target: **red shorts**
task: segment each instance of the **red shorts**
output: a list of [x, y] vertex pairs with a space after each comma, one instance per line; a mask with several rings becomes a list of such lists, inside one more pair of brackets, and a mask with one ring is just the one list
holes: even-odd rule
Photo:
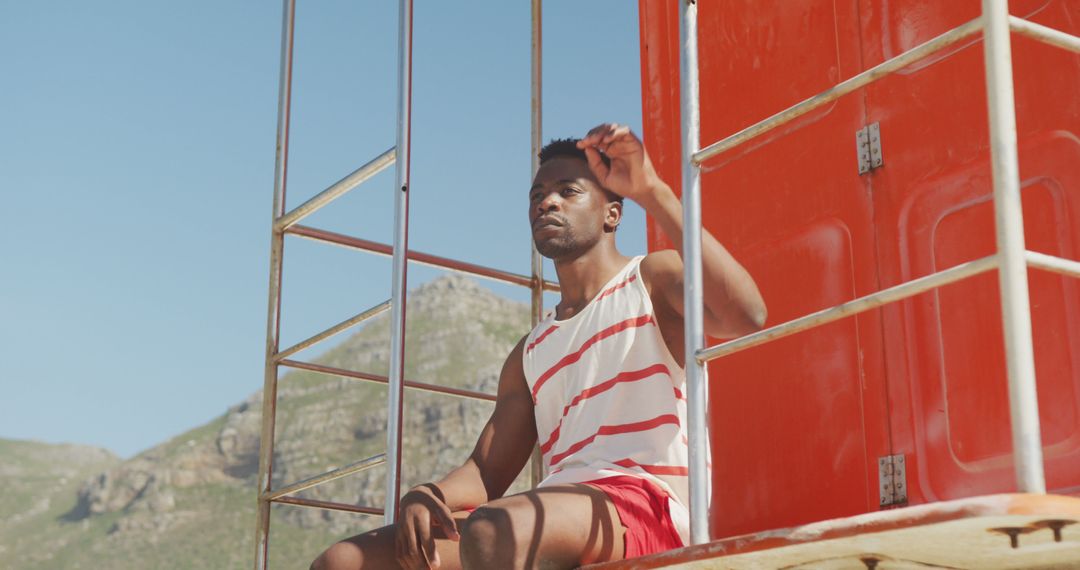
[[629, 559], [682, 547], [683, 543], [671, 519], [668, 495], [655, 483], [644, 478], [632, 476], [612, 476], [583, 483], [601, 489], [613, 502], [625, 530], [624, 539], [625, 548], [624, 558]]

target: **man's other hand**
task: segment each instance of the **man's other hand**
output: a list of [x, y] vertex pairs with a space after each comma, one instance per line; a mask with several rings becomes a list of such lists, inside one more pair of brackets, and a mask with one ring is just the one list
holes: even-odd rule
[[460, 538], [451, 511], [442, 499], [440, 490], [433, 485], [421, 485], [411, 490], [402, 497], [400, 507], [395, 539], [396, 558], [403, 568], [414, 569], [440, 568], [440, 560], [436, 548], [432, 527], [440, 525], [448, 538], [456, 542]]

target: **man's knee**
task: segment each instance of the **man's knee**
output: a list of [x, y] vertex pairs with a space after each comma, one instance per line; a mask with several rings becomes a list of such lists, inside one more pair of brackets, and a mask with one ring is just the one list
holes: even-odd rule
[[461, 529], [460, 551], [463, 568], [510, 568], [515, 557], [514, 549], [515, 539], [508, 511], [502, 507], [478, 507], [472, 512]]
[[361, 550], [357, 545], [347, 542], [340, 542], [335, 544], [319, 555], [311, 564], [310, 570], [356, 570], [362, 567], [363, 561], [363, 554]]

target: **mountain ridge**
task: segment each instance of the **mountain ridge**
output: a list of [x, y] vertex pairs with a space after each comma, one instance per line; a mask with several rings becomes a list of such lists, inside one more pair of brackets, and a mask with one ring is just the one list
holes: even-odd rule
[[[126, 460], [117, 459], [65, 489], [70, 494], [50, 501], [51, 509], [0, 530], [0, 546], [23, 568], [229, 568], [250, 566], [255, 516], [255, 477], [257, 472], [262, 391], [258, 390], [217, 418], [171, 438]], [[423, 284], [408, 294], [405, 376], [413, 380], [494, 393], [503, 359], [529, 327], [527, 306], [498, 296], [469, 278], [450, 275]], [[279, 380], [273, 487], [277, 488], [384, 451], [385, 443], [385, 386], [285, 368]], [[491, 403], [407, 390], [403, 435], [402, 480], [406, 487], [441, 475], [464, 460], [491, 411]], [[288, 506], [274, 506], [271, 545], [272, 567], [290, 568], [303, 565], [333, 541], [378, 525], [382, 519]], [[372, 319], [346, 339], [310, 361], [321, 365], [386, 375], [389, 361], [389, 314]], [[380, 507], [385, 493], [382, 466], [303, 492], [298, 496]]]

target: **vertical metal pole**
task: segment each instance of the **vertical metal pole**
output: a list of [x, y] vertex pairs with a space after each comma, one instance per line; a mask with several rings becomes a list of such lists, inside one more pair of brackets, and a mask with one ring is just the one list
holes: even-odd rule
[[400, 496], [404, 357], [407, 278], [406, 254], [408, 247], [411, 99], [412, 0], [400, 0], [399, 20], [398, 75], [398, 119], [395, 199], [395, 219], [392, 266], [392, 291], [391, 346], [388, 398], [387, 454], [388, 474], [384, 516], [387, 524], [395, 523]]
[[[542, 139], [542, 0], [532, 0], [532, 34], [531, 57], [531, 171], [534, 178], [539, 168], [539, 153], [543, 146]], [[543, 309], [543, 259], [533, 244], [532, 250], [532, 326], [536, 325], [542, 317]]]
[[[532, 25], [531, 60], [531, 171], [534, 178], [539, 168], [539, 153], [543, 145], [542, 140], [542, 0], [532, 0], [531, 21]], [[531, 267], [532, 279], [531, 294], [532, 300], [531, 323], [534, 328], [543, 316], [543, 259], [533, 243], [531, 247]], [[538, 486], [543, 477], [542, 455], [538, 444], [533, 450], [530, 475], [532, 488]]]
[[1045, 494], [1045, 486], [1035, 374], [1019, 178], [1015, 108], [1007, 0], [983, 0], [984, 44], [997, 243], [1000, 261], [999, 272], [1013, 445], [1018, 491]]
[[683, 0], [680, 24], [681, 56], [681, 114], [683, 177], [682, 181], [684, 286], [685, 362], [687, 386], [689, 455], [690, 515], [690, 532], [692, 545], [709, 542], [708, 511], [708, 496], [706, 398], [705, 364], [697, 360], [697, 352], [704, 347], [701, 244], [700, 170], [692, 161], [692, 156], [699, 148], [700, 135], [697, 42], [697, 8], [695, 0]]
[[267, 326], [258, 482], [258, 500], [255, 547], [255, 569], [264, 570], [268, 567], [268, 557], [271, 505], [266, 495], [271, 490], [273, 449], [276, 414], [276, 396], [278, 368], [274, 358], [279, 346], [284, 233], [275, 229], [277, 219], [284, 215], [287, 172], [289, 124], [291, 101], [292, 60], [295, 5], [295, 0], [283, 0], [283, 9], [278, 112], [276, 144], [269, 283]]

